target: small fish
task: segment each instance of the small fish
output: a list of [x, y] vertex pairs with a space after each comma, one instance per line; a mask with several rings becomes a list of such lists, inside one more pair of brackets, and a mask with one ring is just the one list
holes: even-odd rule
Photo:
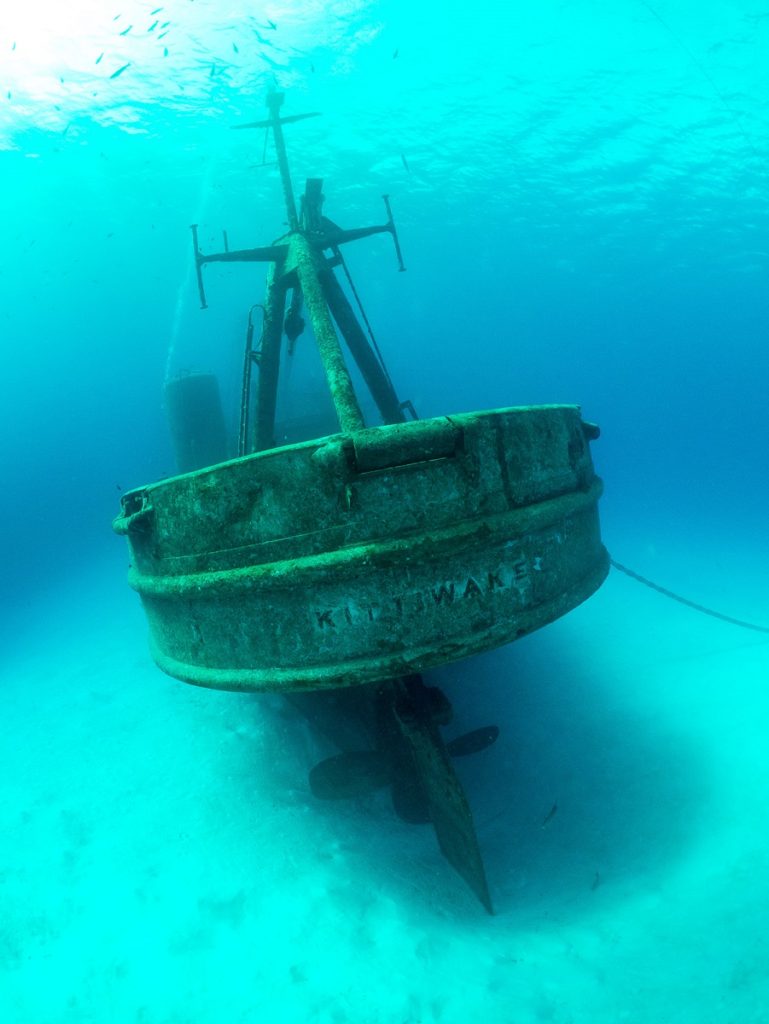
[[104, 56], [104, 52], [102, 52], [97, 58], [95, 62], [96, 66], [100, 63]]
[[150, 16], [154, 16], [156, 14], [160, 13], [163, 9], [163, 7], [159, 7], [150, 12]]
[[259, 51], [259, 55], [262, 60], [273, 68], [283, 71], [283, 65], [279, 62], [271, 58], [265, 53], [263, 51]]
[[156, 27], [159, 23], [156, 19], [153, 23], [147, 30], [148, 33], [152, 32]]
[[541, 827], [545, 828], [554, 817], [557, 812], [558, 806], [556, 801], [547, 814], [543, 819]]
[[118, 14], [112, 18], [113, 22], [118, 20], [121, 16], [121, 14]]
[[164, 57], [167, 57], [169, 52], [168, 48], [166, 47], [164, 47]]
[[131, 30], [133, 26], [131, 24], [124, 30], [120, 33], [119, 34], [122, 38], [122, 36], [126, 36]]
[[116, 489], [121, 492], [122, 488], [120, 484], [116, 484]]
[[591, 886], [591, 891], [595, 891], [599, 886], [601, 884], [601, 880], [600, 873], [596, 870]]
[[236, 54], [239, 53], [239, 50], [236, 44], [233, 41], [232, 46], [233, 50]]
[[410, 174], [410, 168], [405, 156], [402, 152], [401, 155], [401, 159], [406, 172]]
[[16, 41], [14, 41], [11, 48], [12, 51], [15, 51], [17, 45]]
[[171, 23], [171, 21], [166, 21], [161, 24], [161, 29], [164, 29], [168, 27]]
[[276, 30], [278, 28], [277, 27], [276, 23], [269, 19], [267, 19], [267, 27], [272, 30]]
[[393, 53], [392, 58], [396, 60], [399, 55], [399, 48], [396, 48]]
[[112, 74], [110, 76], [111, 79], [114, 79], [118, 77], [126, 70], [131, 66], [130, 62], [122, 66], [118, 69]]
[[158, 35], [158, 40], [162, 39], [167, 35], [169, 30], [167, 30]]

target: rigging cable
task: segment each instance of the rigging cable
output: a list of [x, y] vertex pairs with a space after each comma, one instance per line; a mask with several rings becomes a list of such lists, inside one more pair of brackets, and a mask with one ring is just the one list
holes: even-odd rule
[[394, 387], [393, 383], [374, 335], [373, 330], [366, 314], [359, 296], [341, 251], [336, 246], [334, 250], [334, 255], [338, 257], [365, 324], [375, 352], [379, 361], [381, 368], [390, 387], [394, 391]]
[[[733, 121], [754, 156], [759, 155], [736, 110], [732, 108], [705, 65], [648, 0], [637, 1], [659, 22], [671, 38], [680, 48], [708, 83], [714, 94]], [[700, 613], [720, 620], [736, 626], [769, 635], [769, 627], [756, 624], [729, 616], [690, 600], [657, 584], [613, 559], [609, 559], [612, 566], [629, 577], [657, 592]]]
[[647, 0], [639, 0], [640, 4], [647, 9], [654, 18], [662, 25], [665, 30], [690, 60], [710, 86], [714, 94], [733, 121], [747, 145], [755, 157], [760, 156], [750, 136], [746, 130], [737, 111], [731, 107], [706, 67], [686, 43]]
[[665, 596], [699, 612], [736, 626], [769, 635], [769, 627], [752, 623], [729, 616], [694, 602], [659, 585], [639, 574], [611, 558], [609, 563], [615, 568], [636, 581]]

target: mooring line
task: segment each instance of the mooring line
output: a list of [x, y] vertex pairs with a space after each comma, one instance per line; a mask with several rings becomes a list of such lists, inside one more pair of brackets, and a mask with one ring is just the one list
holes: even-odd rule
[[769, 635], [769, 627], [756, 624], [732, 617], [692, 601], [655, 583], [613, 559], [610, 559], [610, 564], [623, 573], [653, 590], [701, 613], [740, 627]]

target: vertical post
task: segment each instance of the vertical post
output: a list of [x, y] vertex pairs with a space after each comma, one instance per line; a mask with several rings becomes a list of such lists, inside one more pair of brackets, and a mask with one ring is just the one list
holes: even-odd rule
[[267, 281], [267, 288], [261, 345], [260, 350], [256, 425], [255, 450], [260, 451], [274, 447], [274, 429], [284, 312], [287, 287], [284, 260], [270, 265]]
[[313, 327], [316, 341], [328, 382], [341, 430], [346, 433], [362, 429], [365, 425], [332, 321], [324, 292], [319, 279], [319, 270], [323, 256], [315, 253], [312, 247], [302, 234], [296, 232], [289, 240], [289, 265], [295, 268]]
[[[245, 346], [243, 372], [241, 386], [241, 399], [237, 453], [238, 457], [247, 454], [248, 446], [248, 434], [252, 372], [254, 360], [253, 343], [253, 311], [256, 306], [252, 306], [249, 312], [246, 342]], [[265, 307], [261, 307], [263, 312]]]
[[271, 116], [271, 122], [278, 161], [290, 231], [298, 231], [298, 217], [292, 188], [285, 144], [279, 115], [279, 111], [283, 101], [283, 95], [279, 93], [271, 93], [266, 100]]
[[405, 421], [405, 416], [391, 382], [384, 372], [369, 343], [342, 288], [330, 268], [325, 268], [321, 275], [321, 284], [330, 310], [364, 379], [385, 423], [391, 424]]

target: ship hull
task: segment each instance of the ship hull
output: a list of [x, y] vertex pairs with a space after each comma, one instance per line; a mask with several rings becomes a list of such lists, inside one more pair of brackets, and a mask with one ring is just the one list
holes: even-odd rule
[[128, 538], [132, 559], [129, 581], [140, 595], [148, 618], [152, 654], [161, 669], [187, 682], [220, 689], [286, 691], [339, 687], [404, 676], [513, 641], [560, 617], [590, 596], [607, 576], [609, 560], [600, 538], [598, 504], [602, 486], [593, 469], [588, 443], [597, 433], [572, 405], [503, 409], [367, 429], [262, 452], [189, 473], [126, 494], [114, 527]]

